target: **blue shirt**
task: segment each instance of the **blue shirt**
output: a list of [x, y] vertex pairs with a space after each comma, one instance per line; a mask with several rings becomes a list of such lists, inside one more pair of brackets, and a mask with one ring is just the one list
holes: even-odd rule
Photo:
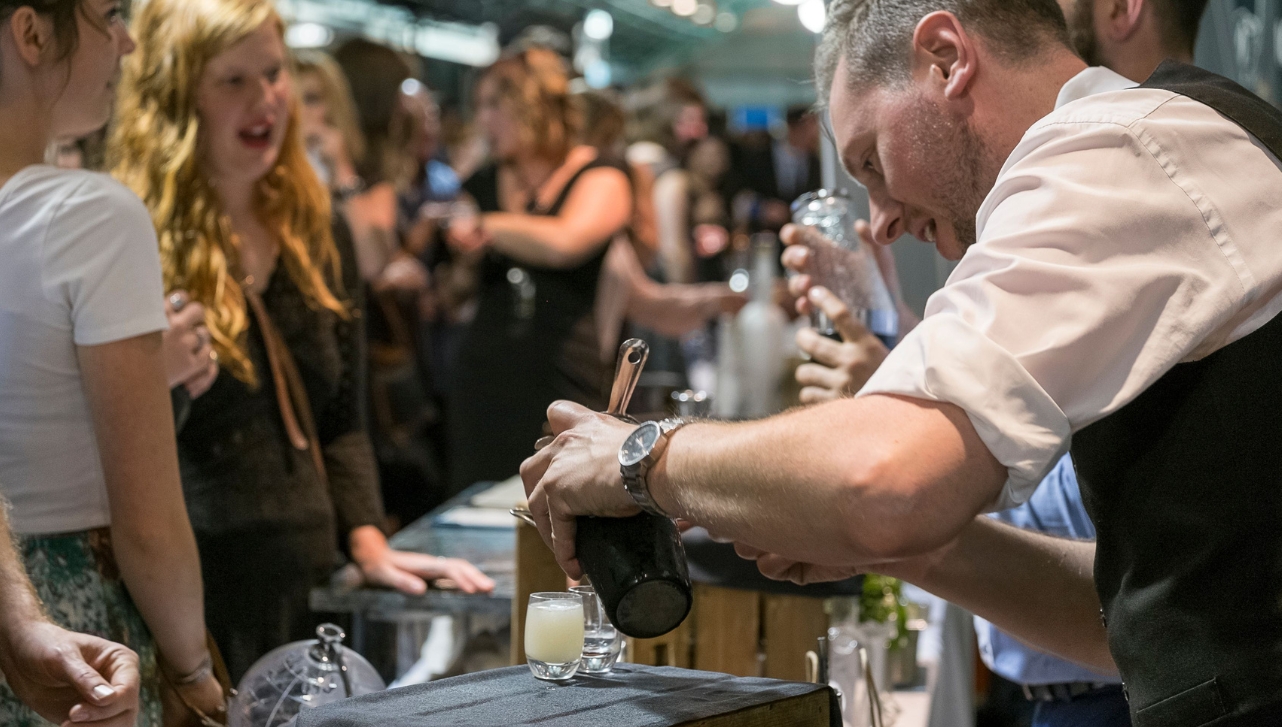
[[[1094, 540], [1096, 533], [1082, 503], [1076, 475], [1070, 457], [1065, 455], [1041, 482], [1028, 502], [1017, 508], [992, 514], [993, 518], [1024, 529], [1080, 540]], [[1078, 682], [1120, 683], [1120, 679], [1098, 674], [1083, 667], [1037, 650], [1004, 633], [982, 619], [975, 618], [977, 639], [982, 659], [994, 673], [1018, 684], [1039, 685]]]

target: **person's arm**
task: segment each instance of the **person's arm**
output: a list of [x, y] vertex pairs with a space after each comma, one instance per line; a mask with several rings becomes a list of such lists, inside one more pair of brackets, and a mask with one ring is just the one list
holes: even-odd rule
[[[646, 275], [632, 245], [625, 242], [612, 251], [605, 268], [616, 276], [615, 285], [626, 292], [625, 312], [627, 320], [666, 336], [679, 337], [704, 325], [721, 314], [738, 312], [747, 302], [747, 297], [733, 291], [724, 283], [690, 284], [659, 284]], [[603, 290], [599, 295], [608, 293]]]
[[412, 594], [423, 593], [427, 587], [424, 580], [449, 579], [466, 592], [490, 591], [494, 583], [466, 561], [392, 550], [379, 526], [384, 518], [376, 461], [365, 425], [363, 399], [366, 388], [366, 353], [363, 323], [364, 301], [354, 267], [351, 235], [345, 226], [339, 223], [334, 225], [334, 238], [341, 257], [344, 274], [343, 286], [351, 302], [351, 316], [337, 323], [336, 334], [342, 341], [344, 376], [333, 397], [314, 406], [318, 436], [322, 447], [330, 495], [337, 517], [340, 532], [346, 532], [351, 555], [368, 584], [390, 587]]
[[689, 283], [695, 281], [695, 267], [690, 230], [688, 186], [688, 174], [682, 170], [672, 170], [660, 176], [654, 186], [654, 211], [658, 241], [658, 254], [661, 267], [668, 282], [675, 283]]
[[627, 224], [632, 211], [632, 191], [626, 175], [618, 169], [603, 167], [586, 171], [573, 186], [558, 216], [545, 216], [498, 212], [483, 214], [483, 228], [494, 249], [520, 262], [554, 268], [568, 268], [579, 264], [601, 248]]
[[1092, 575], [1095, 543], [1071, 540], [1017, 528], [986, 517], [978, 517], [964, 527], [957, 538], [934, 553], [906, 560], [858, 566], [823, 566], [800, 562], [741, 545], [735, 547], [740, 556], [757, 561], [758, 567], [766, 577], [803, 584], [841, 580], [860, 573], [874, 571], [905, 580], [970, 611], [1032, 646], [1106, 674], [1116, 674], [1116, 668], [1108, 648], [1107, 633], [1100, 617], [1100, 604]]
[[351, 228], [356, 254], [355, 260], [363, 280], [372, 282], [376, 280], [391, 260], [398, 247], [397, 224], [398, 208], [395, 188], [391, 183], [383, 182], [372, 186], [365, 191], [348, 199], [343, 207], [344, 215]]
[[110, 727], [132, 727], [139, 711], [138, 695], [140, 680], [138, 656], [125, 646], [96, 637], [65, 630], [49, 621], [21, 563], [10, 534], [6, 512], [7, 504], [0, 500], [0, 671], [18, 698], [44, 718], [59, 724], [68, 720]]
[[[105, 344], [77, 346], [84, 387], [93, 417], [111, 513], [113, 547], [124, 583], [156, 642], [167, 668], [179, 678], [200, 671], [208, 658], [200, 564], [181, 489], [173, 421], [163, 365], [161, 333], [152, 333]], [[210, 714], [222, 712], [222, 691], [211, 674], [183, 691], [195, 705]]]
[[[696, 423], [672, 433], [649, 476], [650, 493], [664, 512], [704, 527], [717, 536], [799, 561], [823, 564], [861, 564], [906, 558], [934, 550], [951, 541], [974, 516], [998, 497], [1008, 472], [989, 452], [965, 413], [954, 405], [896, 396], [866, 396], [800, 409], [767, 420], [736, 424]], [[574, 578], [581, 573], [575, 554], [574, 519], [577, 515], [624, 516], [638, 512], [622, 483], [616, 454], [633, 426], [567, 402], [555, 402], [548, 413], [556, 441], [523, 463], [522, 473], [532, 512], [562, 567]]]

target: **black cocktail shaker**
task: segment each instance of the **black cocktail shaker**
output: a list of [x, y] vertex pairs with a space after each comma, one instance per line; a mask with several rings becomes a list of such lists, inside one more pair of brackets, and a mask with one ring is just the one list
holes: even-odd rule
[[[576, 550], [581, 567], [598, 594], [610, 620], [621, 633], [637, 638], [653, 638], [669, 632], [684, 620], [692, 605], [692, 592], [684, 549], [675, 522], [665, 517], [643, 513], [629, 518], [578, 517], [577, 521]], [[648, 354], [648, 345], [633, 338], [621, 346], [608, 413], [629, 421], [626, 410]]]

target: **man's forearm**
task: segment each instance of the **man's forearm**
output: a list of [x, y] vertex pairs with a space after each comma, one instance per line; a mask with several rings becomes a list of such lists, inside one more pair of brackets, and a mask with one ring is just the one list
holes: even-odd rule
[[44, 618], [43, 608], [29, 580], [19, 554], [14, 546], [7, 518], [7, 503], [0, 499], [0, 644], [7, 641], [14, 629], [22, 628], [26, 624]]
[[[664, 510], [706, 527], [715, 535], [797, 560], [821, 564], [872, 563], [924, 553], [946, 544], [996, 495], [1005, 479], [1005, 469], [993, 459], [962, 411], [949, 405], [894, 397], [873, 396], [805, 408], [768, 420], [739, 424], [696, 424], [677, 431], [650, 478], [651, 493]], [[930, 441], [934, 445], [927, 451], [906, 448], [903, 442]]]
[[933, 555], [879, 568], [887, 574], [903, 578], [993, 623], [1000, 629], [1037, 648], [1108, 674], [1117, 672], [1107, 645], [1107, 635], [1100, 618], [1100, 605], [1092, 577], [1095, 543], [1063, 539], [1010, 526], [981, 516], [966, 526], [955, 541]]

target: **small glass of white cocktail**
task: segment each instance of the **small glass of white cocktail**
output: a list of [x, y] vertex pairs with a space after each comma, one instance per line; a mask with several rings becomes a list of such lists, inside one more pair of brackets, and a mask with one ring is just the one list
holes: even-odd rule
[[531, 593], [528, 605], [525, 628], [525, 648], [528, 664], [534, 676], [540, 679], [558, 681], [569, 679], [578, 671], [584, 644], [584, 610], [582, 597], [578, 593], [560, 592]]

